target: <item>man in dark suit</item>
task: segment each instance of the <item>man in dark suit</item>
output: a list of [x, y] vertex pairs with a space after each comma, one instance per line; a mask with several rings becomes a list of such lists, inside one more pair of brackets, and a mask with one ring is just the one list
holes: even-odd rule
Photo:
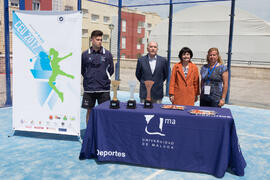
[[154, 83], [151, 90], [151, 94], [152, 102], [155, 103], [161, 104], [162, 103], [162, 99], [164, 95], [163, 88], [163, 82], [167, 79], [168, 75], [168, 65], [167, 60], [163, 57], [157, 55], [158, 47], [158, 43], [152, 41], [148, 43], [147, 48], [148, 54], [138, 59], [137, 63], [136, 72], [136, 76], [140, 83], [140, 90], [139, 94], [141, 102], [142, 103], [144, 103], [147, 94], [146, 89], [144, 82], [146, 80], [150, 80], [154, 81]]

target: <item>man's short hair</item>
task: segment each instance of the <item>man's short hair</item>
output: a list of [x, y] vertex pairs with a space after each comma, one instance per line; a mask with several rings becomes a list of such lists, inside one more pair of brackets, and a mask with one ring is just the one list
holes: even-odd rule
[[102, 36], [103, 36], [103, 32], [99, 30], [95, 30], [93, 32], [92, 30], [91, 36], [91, 40], [93, 37]]
[[158, 49], [158, 43], [155, 41], [151, 41], [147, 43], [147, 47], [151, 46], [150, 45], [150, 43], [155, 43], [157, 46]]

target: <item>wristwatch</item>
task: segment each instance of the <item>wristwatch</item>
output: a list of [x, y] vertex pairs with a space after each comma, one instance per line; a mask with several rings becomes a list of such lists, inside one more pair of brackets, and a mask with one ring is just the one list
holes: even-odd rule
[[225, 98], [221, 98], [221, 100], [225, 101]]

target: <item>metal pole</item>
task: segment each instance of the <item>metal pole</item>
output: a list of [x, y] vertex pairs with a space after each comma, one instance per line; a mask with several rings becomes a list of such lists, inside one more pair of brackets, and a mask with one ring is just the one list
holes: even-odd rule
[[112, 51], [111, 47], [112, 45], [112, 29], [110, 29], [110, 40], [109, 49], [112, 54], [111, 50]]
[[167, 53], [168, 67], [168, 76], [166, 86], [166, 96], [170, 95], [169, 94], [169, 86], [171, 71], [170, 67], [171, 51], [171, 42], [172, 30], [172, 26], [173, 10], [173, 5], [172, 0], [170, 0], [169, 13], [169, 22], [168, 37], [168, 49]]
[[121, 30], [121, 14], [122, 4], [122, 0], [118, 0], [118, 37], [117, 52], [117, 59], [115, 75], [115, 80], [120, 80], [120, 46]]
[[110, 23], [112, 24], [108, 24], [110, 25], [108, 26], [110, 30], [110, 36], [109, 49], [112, 54], [112, 31], [114, 28], [114, 24]]
[[11, 89], [10, 71], [10, 44], [9, 27], [9, 13], [8, 0], [4, 0], [4, 17], [5, 41], [5, 59], [6, 77], [6, 101], [5, 105], [8, 106], [12, 106]]
[[81, 9], [81, 0], [78, 0], [77, 4], [77, 8], [79, 12]]
[[225, 102], [228, 104], [229, 103], [230, 89], [231, 72], [231, 61], [232, 49], [233, 33], [234, 22], [235, 10], [235, 0], [231, 0], [231, 7], [230, 22], [230, 26], [229, 39], [228, 56], [227, 68], [228, 70], [228, 90]]

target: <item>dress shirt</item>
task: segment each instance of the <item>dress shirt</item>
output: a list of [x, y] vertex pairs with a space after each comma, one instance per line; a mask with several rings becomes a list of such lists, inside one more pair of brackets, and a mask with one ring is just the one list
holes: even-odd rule
[[152, 74], [153, 74], [155, 69], [156, 65], [157, 56], [156, 55], [152, 58], [148, 55], [149, 62]]

